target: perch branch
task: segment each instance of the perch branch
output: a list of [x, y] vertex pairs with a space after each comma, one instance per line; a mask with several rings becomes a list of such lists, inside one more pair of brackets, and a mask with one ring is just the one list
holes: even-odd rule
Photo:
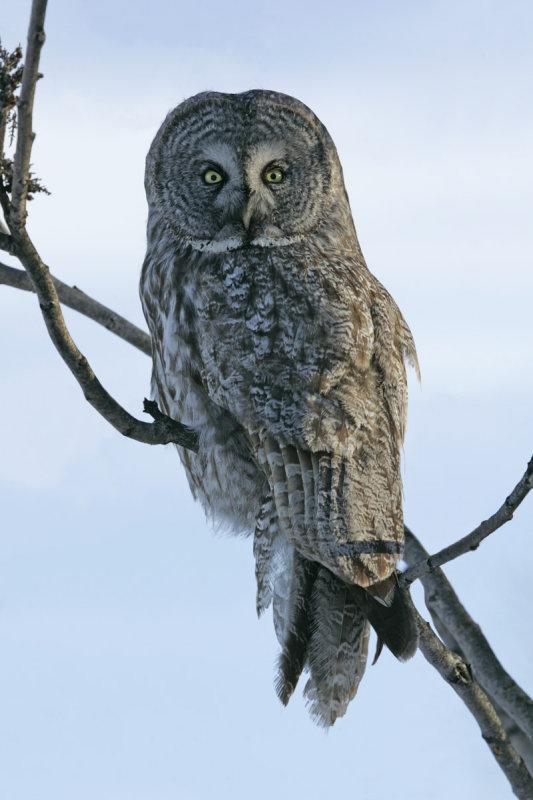
[[[420, 577], [424, 587], [426, 604], [433, 618], [438, 631], [448, 646], [459, 652], [471, 666], [476, 678], [493, 702], [497, 703], [522, 731], [533, 745], [533, 702], [530, 698], [504, 669], [496, 657], [479, 626], [470, 616], [464, 607], [441, 569], [438, 568]], [[427, 558], [428, 554], [414, 534], [406, 526], [405, 530], [406, 538], [405, 557], [409, 563]]]
[[496, 530], [512, 519], [514, 512], [533, 487], [533, 456], [529, 462], [523, 476], [499, 509], [488, 519], [484, 521], [475, 529], [471, 533], [433, 555], [423, 559], [402, 573], [398, 579], [399, 585], [404, 588], [409, 586], [415, 580], [448, 562], [470, 551], [475, 550], [484, 539]]
[[[150, 335], [145, 332], [118, 314], [89, 296], [76, 287], [71, 287], [51, 275], [60, 303], [75, 310], [100, 324], [147, 355], [151, 355]], [[0, 283], [26, 291], [35, 292], [35, 288], [25, 271], [10, 267], [0, 262]]]
[[419, 646], [425, 658], [460, 697], [477, 721], [484, 739], [490, 748], [492, 753], [511, 785], [514, 795], [522, 800], [530, 800], [533, 796], [533, 781], [523, 761], [511, 744], [494, 708], [483, 690], [473, 678], [468, 666], [459, 656], [446, 648], [430, 627], [416, 611], [419, 630]]

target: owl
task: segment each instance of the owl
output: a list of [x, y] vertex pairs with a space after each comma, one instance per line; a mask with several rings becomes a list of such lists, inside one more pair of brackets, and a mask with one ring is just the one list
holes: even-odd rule
[[272, 91], [256, 90], [238, 94], [204, 92], [188, 99], [167, 115], [147, 155], [145, 183], [149, 208], [146, 255], [140, 282], [141, 301], [153, 344], [153, 396], [167, 415], [199, 431], [198, 453], [178, 448], [192, 492], [212, 518], [239, 533], [253, 535], [259, 615], [272, 603], [275, 630], [281, 649], [275, 690], [286, 705], [303, 671], [309, 676], [304, 691], [312, 717], [325, 728], [345, 713], [364, 672], [371, 624], [378, 635], [378, 654], [383, 642], [401, 660], [411, 657], [417, 646], [417, 628], [408, 595], [397, 587], [395, 568], [403, 547], [400, 459], [407, 405], [405, 360], [418, 368], [413, 336], [393, 299], [367, 268], [356, 235], [338, 156], [329, 132], [309, 108], [295, 98]]

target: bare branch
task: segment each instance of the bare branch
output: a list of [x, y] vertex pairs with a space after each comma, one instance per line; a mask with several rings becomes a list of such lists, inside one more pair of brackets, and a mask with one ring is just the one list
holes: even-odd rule
[[77, 348], [68, 331], [61, 311], [55, 287], [48, 269], [41, 260], [24, 228], [13, 235], [17, 256], [26, 268], [39, 298], [41, 310], [50, 336], [58, 351], [80, 385], [88, 402], [114, 427], [125, 436], [149, 444], [165, 444], [173, 442], [189, 449], [198, 450], [198, 435], [194, 430], [163, 415], [153, 423], [145, 423], [137, 420], [118, 404], [99, 382], [87, 360]]
[[486, 694], [473, 678], [467, 664], [456, 654], [447, 649], [419, 614], [416, 612], [419, 630], [419, 646], [425, 658], [460, 697], [478, 722], [482, 735], [499, 765], [509, 781], [515, 795], [522, 800], [530, 800], [533, 796], [533, 781], [523, 761], [512, 746], [498, 717]]
[[[89, 296], [76, 287], [71, 287], [51, 275], [60, 302], [100, 324], [147, 355], [151, 356], [151, 342], [149, 334], [145, 332], [118, 314]], [[35, 288], [25, 271], [10, 267], [0, 262], [0, 284], [8, 285], [22, 290], [35, 292]], [[0, 247], [2, 242], [2, 237], [0, 233]]]
[[496, 530], [512, 519], [514, 512], [533, 487], [533, 457], [532, 457], [522, 478], [502, 505], [490, 518], [484, 521], [472, 532], [455, 543], [428, 557], [415, 564], [399, 576], [398, 582], [401, 587], [407, 587], [415, 580], [430, 572], [440, 566], [470, 551], [475, 550], [484, 539]]
[[[486, 692], [505, 712], [514, 721], [533, 744], [533, 701], [502, 667], [477, 623], [472, 619], [464, 607], [441, 569], [437, 568], [421, 577], [425, 592], [425, 600], [439, 633], [449, 647], [460, 653], [471, 666], [476, 678]], [[406, 526], [405, 530], [406, 538], [405, 556], [408, 563], [428, 558], [428, 554], [414, 534]]]
[[12, 233], [22, 229], [25, 223], [26, 215], [26, 205], [29, 176], [29, 166], [32, 146], [35, 136], [32, 129], [32, 116], [36, 82], [39, 76], [39, 62], [41, 49], [45, 41], [44, 22], [47, 0], [33, 0], [31, 16], [28, 32], [27, 47], [18, 106], [17, 119], [17, 142], [13, 166], [12, 189], [12, 195], [7, 222]]
[[529, 772], [533, 777], [533, 742], [523, 731], [517, 724], [515, 720], [510, 717], [491, 695], [487, 692], [494, 708], [500, 719], [510, 741], [515, 749], [522, 758]]
[[86, 398], [101, 415], [122, 434], [142, 442], [152, 444], [164, 444], [173, 442], [192, 450], [198, 450], [198, 435], [194, 430], [160, 413], [154, 423], [144, 423], [134, 418], [114, 400], [99, 382], [86, 359], [78, 349], [70, 336], [64, 321], [55, 287], [49, 271], [42, 261], [25, 228], [29, 162], [34, 135], [32, 131], [32, 112], [41, 48], [44, 42], [44, 19], [47, 0], [34, 0], [28, 35], [28, 45], [18, 108], [17, 142], [13, 170], [12, 196], [7, 208], [7, 220], [10, 230], [14, 253], [24, 266], [38, 295], [41, 309], [50, 336], [63, 359], [80, 384]]

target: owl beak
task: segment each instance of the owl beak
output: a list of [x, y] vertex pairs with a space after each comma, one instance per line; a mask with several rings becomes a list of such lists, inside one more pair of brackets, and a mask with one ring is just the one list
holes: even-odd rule
[[232, 223], [238, 225], [244, 233], [244, 242], [250, 242], [261, 234], [264, 221], [264, 216], [261, 212], [261, 208], [257, 196], [252, 192], [247, 192], [242, 194], [233, 210], [230, 218]]
[[241, 218], [246, 234], [246, 240], [249, 242], [256, 238], [261, 232], [261, 215], [258, 213], [257, 204], [252, 195], [248, 201], [243, 211]]
[[252, 203], [253, 202], [249, 201], [246, 206], [242, 215], [242, 220], [244, 227], [247, 232], [249, 231], [251, 222], [253, 217], [253, 210]]

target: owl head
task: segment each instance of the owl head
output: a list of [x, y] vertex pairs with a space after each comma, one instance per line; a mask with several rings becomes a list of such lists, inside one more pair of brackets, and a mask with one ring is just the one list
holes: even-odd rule
[[173, 236], [199, 250], [222, 252], [248, 246], [274, 247], [300, 241], [314, 232], [329, 215], [333, 206], [345, 205], [351, 220], [340, 164], [334, 144], [327, 130], [309, 108], [295, 98], [272, 91], [255, 90], [239, 94], [205, 92], [189, 98], [168, 114], [155, 138], [147, 158], [145, 186], [151, 213], [161, 215]]

